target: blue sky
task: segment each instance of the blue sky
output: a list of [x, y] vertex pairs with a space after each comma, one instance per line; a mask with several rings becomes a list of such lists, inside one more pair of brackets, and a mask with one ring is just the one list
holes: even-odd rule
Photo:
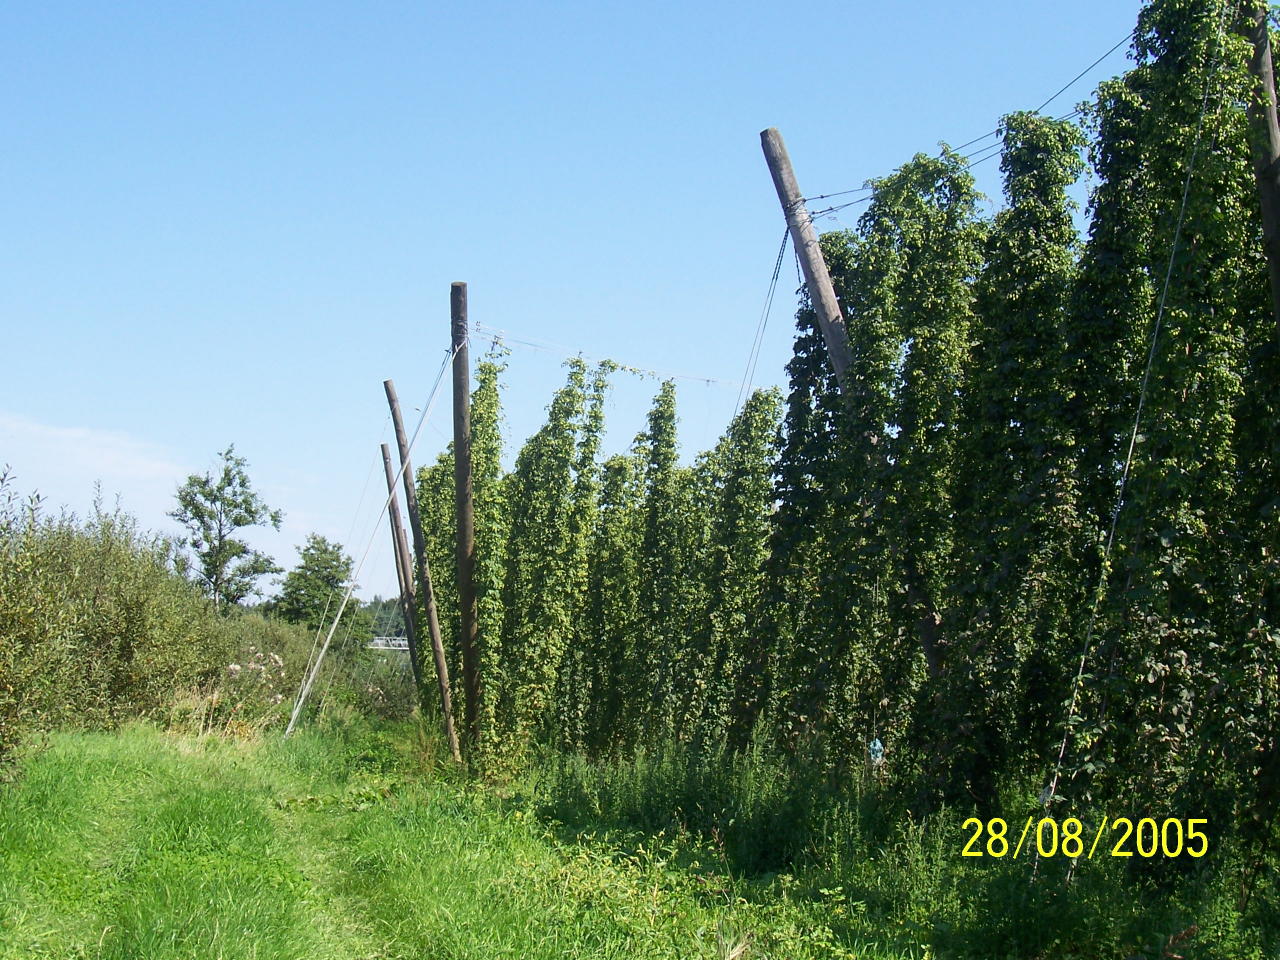
[[[1002, 114], [1039, 104], [1133, 28], [1138, 2], [919, 4], [821, 3], [492, 4], [312, 3], [43, 3], [0, 6], [1, 107], [7, 142], [0, 159], [5, 232], [0, 237], [0, 465], [10, 464], [18, 487], [83, 512], [98, 480], [150, 529], [175, 530], [165, 513], [183, 476], [212, 467], [216, 452], [234, 441], [267, 501], [286, 512], [284, 529], [252, 538], [288, 567], [308, 531], [339, 539], [357, 556], [374, 536], [361, 593], [388, 592], [395, 583], [370, 471], [387, 428], [381, 381], [392, 376], [407, 407], [423, 403], [447, 345], [449, 282], [468, 281], [473, 322], [644, 368], [722, 380], [678, 382], [686, 456], [710, 445], [730, 418], [784, 225], [757, 140], [766, 125], [783, 131], [805, 195], [851, 189], [945, 140], [956, 145], [993, 129]], [[505, 397], [512, 446], [535, 429], [562, 374], [560, 351], [513, 347]], [[790, 348], [796, 272], [788, 254], [755, 381], [780, 384]], [[611, 403], [608, 450], [623, 449], [640, 428], [655, 382], [620, 375]], [[1064, 114], [1100, 79], [1124, 69], [1123, 49], [1108, 58], [1049, 108]], [[415, 459], [425, 463], [443, 447], [450, 420], [446, 396], [424, 430]], [[999, 198], [998, 164], [976, 167], [982, 189]]]

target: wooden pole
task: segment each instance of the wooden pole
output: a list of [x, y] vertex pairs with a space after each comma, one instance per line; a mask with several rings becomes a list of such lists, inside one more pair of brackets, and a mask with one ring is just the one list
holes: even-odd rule
[[769, 128], [761, 132], [762, 147], [803, 272], [808, 290], [840, 389], [845, 390], [850, 354], [845, 324], [812, 221], [797, 183], [785, 145], [777, 128]]
[[421, 694], [423, 686], [416, 618], [416, 598], [407, 543], [396, 496], [395, 478], [389, 445], [382, 443], [381, 450], [390, 500], [388, 510], [398, 581], [400, 589], [400, 601], [406, 629], [411, 667], [416, 690]]
[[455, 281], [451, 286], [451, 336], [453, 352], [454, 474], [455, 485], [457, 582], [459, 600], [466, 734], [472, 745], [478, 741], [478, 709], [481, 692], [477, 640], [477, 607], [474, 583], [474, 566], [475, 554], [471, 435], [467, 301], [467, 284]]
[[[808, 289], [841, 391], [846, 390], [847, 370], [851, 359], [845, 324], [812, 221], [797, 183], [785, 145], [777, 129], [769, 128], [761, 132], [762, 147], [801, 263]], [[931, 676], [941, 673], [938, 631], [941, 620], [932, 601], [920, 584], [920, 578], [908, 576], [906, 586], [910, 601], [922, 612], [918, 624], [923, 648]]]
[[451, 754], [455, 761], [460, 761], [461, 755], [453, 717], [448, 670], [436, 609], [420, 515], [417, 507], [415, 483], [410, 457], [408, 442], [393, 381], [389, 379], [383, 382], [390, 409], [401, 463], [406, 506], [414, 541], [419, 585], [428, 623], [428, 628], [441, 698], [442, 719]]
[[1243, 20], [1243, 31], [1253, 45], [1250, 69], [1256, 81], [1257, 89], [1248, 110], [1253, 132], [1253, 148], [1263, 230], [1263, 248], [1267, 257], [1275, 323], [1280, 338], [1280, 122], [1277, 117], [1277, 98], [1274, 79], [1274, 69], [1268, 17], [1269, 3], [1255, 3]]

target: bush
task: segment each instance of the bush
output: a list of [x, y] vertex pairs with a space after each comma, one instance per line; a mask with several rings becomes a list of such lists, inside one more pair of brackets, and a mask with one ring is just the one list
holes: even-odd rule
[[[711, 861], [740, 882], [739, 895], [782, 890], [788, 898], [823, 905], [829, 929], [850, 942], [868, 929], [884, 930], [897, 950], [928, 943], [932, 955], [951, 957], [1193, 957], [1212, 958], [1277, 956], [1280, 885], [1272, 866], [1259, 881], [1246, 909], [1240, 906], [1242, 865], [1248, 860], [1240, 845], [1215, 838], [1214, 863], [1181, 860], [1182, 874], [1150, 872], [1151, 861], [1098, 857], [1066, 858], [961, 858], [972, 808], [942, 808], [917, 817], [893, 802], [892, 792], [864, 770], [837, 777], [802, 759], [778, 754], [758, 743], [739, 753], [699, 752], [675, 741], [622, 758], [598, 759], [547, 751], [530, 769], [534, 804], [543, 817], [576, 835], [618, 831], [624, 837], [658, 834], [672, 843], [672, 859]], [[1023, 785], [1001, 797], [1014, 830], [1025, 811], [1038, 810], [1034, 785]], [[1086, 810], [1079, 813], [1091, 825], [1115, 811]]]
[[[104, 727], [135, 717], [159, 717], [192, 732], [244, 736], [285, 723], [317, 645], [314, 631], [236, 608], [221, 616], [193, 584], [178, 572], [174, 545], [165, 538], [140, 532], [134, 519], [118, 510], [107, 512], [98, 503], [87, 520], [65, 512], [55, 517], [43, 515], [38, 498], [19, 499], [5, 474], [0, 474], [0, 762], [29, 733], [61, 726]], [[335, 637], [308, 707], [313, 712], [331, 703], [379, 716], [407, 716], [415, 702], [405, 662], [365, 648], [363, 637], [345, 632]]]
[[[189, 688], [174, 699], [169, 725], [188, 733], [251, 736], [268, 729], [285, 727], [304, 679], [324, 638], [307, 627], [245, 611], [234, 611], [219, 624], [228, 639], [223, 648], [229, 652], [207, 683]], [[364, 649], [365, 638], [344, 633], [335, 636], [310, 694], [303, 716], [309, 719], [334, 707], [373, 717], [405, 717], [411, 714], [415, 700], [407, 663], [399, 655]]]
[[0, 476], [0, 757], [27, 731], [59, 725], [108, 726], [128, 717], [152, 715], [166, 707], [176, 686], [206, 683], [226, 661], [236, 639], [212, 613], [197, 589], [175, 572], [173, 544], [163, 538], [141, 533], [133, 519], [120, 511], [106, 512], [98, 502], [88, 519], [65, 513], [53, 518], [41, 514], [38, 498], [19, 501], [5, 476]]

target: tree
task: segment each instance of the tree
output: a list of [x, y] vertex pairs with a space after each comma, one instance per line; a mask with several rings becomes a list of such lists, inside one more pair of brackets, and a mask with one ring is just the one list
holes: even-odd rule
[[649, 412], [647, 433], [637, 438], [636, 453], [643, 458], [643, 485], [644, 493], [639, 572], [641, 577], [639, 599], [644, 644], [638, 650], [639, 670], [633, 675], [643, 677], [636, 718], [643, 726], [644, 736], [658, 742], [683, 732], [678, 707], [689, 675], [690, 639], [693, 624], [699, 622], [706, 607], [702, 602], [703, 578], [698, 575], [698, 561], [707, 541], [707, 512], [700, 508], [698, 493], [707, 488], [698, 469], [679, 466], [676, 398], [674, 381], [663, 382]]
[[[309, 535], [300, 552], [300, 563], [284, 577], [280, 595], [275, 605], [275, 612], [285, 620], [306, 625], [312, 629], [320, 628], [330, 613], [335, 613], [343, 592], [352, 572], [352, 559], [343, 553], [342, 546], [314, 533]], [[356, 612], [356, 605], [348, 605], [348, 617]]]
[[371, 623], [370, 634], [375, 636], [403, 637], [407, 633], [399, 596], [385, 597], [375, 594], [371, 600], [360, 608], [362, 614], [368, 617]]
[[216, 474], [190, 475], [177, 492], [178, 508], [169, 514], [189, 531], [189, 544], [194, 552], [202, 585], [218, 609], [237, 604], [255, 590], [256, 581], [262, 576], [283, 571], [268, 556], [250, 547], [235, 534], [243, 528], [268, 525], [278, 530], [282, 519], [282, 511], [270, 509], [252, 488], [246, 471], [247, 461], [235, 455], [233, 444], [219, 454], [222, 469]]

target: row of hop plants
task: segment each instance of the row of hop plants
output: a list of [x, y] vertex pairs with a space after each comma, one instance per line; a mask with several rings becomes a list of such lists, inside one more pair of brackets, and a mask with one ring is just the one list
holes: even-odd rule
[[[750, 397], [723, 441], [689, 467], [679, 465], [674, 386], [663, 384], [648, 422], [629, 453], [599, 460], [603, 407], [614, 365], [570, 361], [566, 385], [552, 398], [547, 423], [522, 448], [511, 471], [502, 470], [499, 392], [502, 358], [494, 355], [480, 364], [472, 407], [474, 479], [477, 532], [477, 587], [484, 693], [476, 711], [481, 720], [476, 752], [492, 768], [510, 768], [540, 745], [595, 751], [627, 750], [647, 739], [673, 737], [712, 745], [724, 740], [743, 648], [740, 640], [759, 590], [772, 497], [770, 474], [781, 403], [777, 392], [761, 391]], [[454, 639], [458, 628], [451, 536], [453, 517], [451, 454], [419, 472], [419, 500], [432, 547], [431, 561], [442, 624]], [[451, 676], [461, 675], [457, 642], [451, 648]], [[465, 712], [460, 683], [453, 691], [457, 712]]]
[[[992, 813], [1036, 797], [1052, 779], [1061, 805], [1099, 807], [1122, 798], [1133, 815], [1207, 816], [1242, 843], [1255, 877], [1276, 848], [1280, 806], [1280, 468], [1280, 357], [1269, 302], [1246, 110], [1256, 92], [1232, 10], [1210, 0], [1152, 0], [1141, 11], [1128, 73], [1103, 85], [1083, 108], [1083, 124], [1018, 112], [1001, 123], [1005, 209], [988, 218], [964, 156], [919, 156], [876, 182], [857, 228], [823, 237], [824, 251], [847, 315], [854, 378], [838, 392], [811, 310], [801, 309], [788, 394], [755, 393], [714, 448], [683, 464], [676, 448], [675, 386], [664, 383], [630, 452], [600, 459], [603, 399], [613, 368], [573, 361], [541, 428], [503, 469], [498, 356], [480, 364], [473, 408], [482, 694], [475, 757], [497, 771], [545, 748], [609, 758], [664, 744], [703, 753], [765, 740], [836, 777], [873, 767], [885, 799], [917, 814], [955, 803]], [[445, 629], [457, 638], [452, 546], [452, 467], [448, 453], [418, 474]], [[1077, 232], [1071, 191], [1089, 166], [1094, 176], [1085, 237]], [[1118, 499], [1139, 392], [1146, 395], [1123, 502]], [[1052, 776], [1065, 735], [1062, 776]]]

